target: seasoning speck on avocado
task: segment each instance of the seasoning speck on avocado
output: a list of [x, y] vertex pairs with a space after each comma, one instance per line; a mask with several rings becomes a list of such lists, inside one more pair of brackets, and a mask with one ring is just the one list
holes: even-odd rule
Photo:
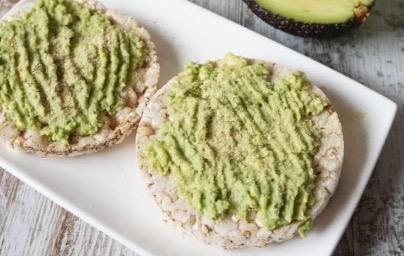
[[152, 170], [163, 176], [169, 176], [175, 184], [179, 196], [190, 204], [194, 210], [210, 219], [219, 221], [231, 214], [245, 220], [257, 219], [270, 230], [296, 222], [302, 223], [301, 236], [309, 230], [311, 220], [308, 212], [314, 201], [313, 191], [317, 178], [314, 168], [314, 157], [318, 150], [322, 134], [320, 130], [312, 121], [312, 117], [321, 114], [328, 105], [322, 98], [311, 91], [311, 87], [303, 73], [296, 72], [280, 78], [272, 83], [267, 79], [270, 74], [269, 67], [264, 63], [249, 64], [246, 59], [229, 54], [220, 64], [213, 62], [205, 64], [188, 64], [171, 89], [165, 103], [170, 115], [169, 121], [163, 123], [157, 134], [157, 138], [147, 146], [144, 154]]
[[0, 28], [0, 105], [7, 119], [20, 130], [29, 130], [37, 132], [53, 141], [68, 144], [71, 136], [87, 136], [96, 134], [102, 126], [102, 117], [111, 115], [122, 106], [121, 93], [128, 84], [132, 85], [136, 84], [136, 70], [147, 62], [148, 50], [144, 42], [131, 31], [125, 31], [105, 16], [75, 1], [59, 0], [39, 0], [32, 9], [20, 19], [3, 24]]

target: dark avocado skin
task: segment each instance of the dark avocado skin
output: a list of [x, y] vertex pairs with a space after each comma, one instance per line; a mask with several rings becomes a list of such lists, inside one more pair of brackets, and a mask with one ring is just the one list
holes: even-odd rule
[[[267, 23], [275, 27], [288, 33], [303, 37], [320, 38], [331, 38], [339, 36], [346, 33], [356, 27], [362, 24], [362, 21], [358, 21], [353, 18], [344, 23], [334, 24], [326, 24], [306, 23], [283, 17], [279, 15], [270, 12], [263, 8], [254, 0], [243, 0], [254, 13], [260, 18]], [[372, 6], [369, 6], [369, 10], [370, 10]]]

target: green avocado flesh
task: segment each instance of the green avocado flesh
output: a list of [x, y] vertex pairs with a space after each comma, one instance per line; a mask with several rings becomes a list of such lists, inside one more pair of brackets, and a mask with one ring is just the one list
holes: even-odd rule
[[311, 223], [307, 211], [314, 202], [313, 189], [316, 183], [316, 174], [313, 168], [313, 158], [318, 150], [322, 132], [312, 121], [312, 117], [323, 112], [327, 104], [323, 99], [310, 91], [311, 86], [303, 73], [297, 72], [284, 76], [273, 83], [268, 81], [269, 69], [266, 63], [248, 64], [246, 59], [229, 54], [219, 65], [212, 62], [205, 64], [189, 63], [171, 90], [165, 101], [170, 115], [170, 121], [163, 123], [157, 134], [158, 139], [147, 145], [144, 154], [150, 166], [157, 174], [170, 176], [175, 182], [179, 196], [187, 201], [194, 209], [210, 219], [220, 220], [232, 213], [241, 219], [251, 220], [255, 217], [270, 230], [297, 221], [305, 222], [304, 229], [308, 230], [307, 223]]
[[18, 129], [35, 131], [57, 142], [68, 144], [71, 136], [84, 136], [96, 134], [102, 126], [102, 115], [111, 115], [124, 104], [120, 95], [128, 84], [136, 84], [136, 69], [143, 65], [148, 57], [148, 53], [145, 43], [131, 31], [126, 31], [114, 24], [105, 16], [74, 1], [62, 0], [39, 0], [31, 11], [22, 18], [2, 25], [0, 29], [0, 103], [7, 119], [13, 123]]
[[346, 22], [354, 17], [354, 9], [361, 5], [370, 6], [374, 0], [256, 0], [257, 3], [266, 10], [278, 15], [298, 21], [306, 23], [329, 24], [337, 24]]

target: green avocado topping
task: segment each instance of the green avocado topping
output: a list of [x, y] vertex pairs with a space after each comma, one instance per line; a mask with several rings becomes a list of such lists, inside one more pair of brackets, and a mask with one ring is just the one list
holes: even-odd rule
[[0, 33], [0, 104], [6, 116], [18, 129], [36, 131], [54, 141], [68, 145], [71, 136], [86, 136], [96, 134], [102, 126], [102, 115], [111, 115], [124, 104], [120, 95], [128, 84], [132, 85], [136, 84], [136, 70], [144, 64], [148, 57], [148, 53], [145, 43], [131, 31], [126, 31], [102, 14], [74, 1], [62, 0], [39, 0], [32, 9], [20, 19], [1, 25]]
[[269, 229], [274, 229], [298, 221], [305, 223], [301, 233], [305, 234], [310, 222], [308, 211], [314, 202], [313, 189], [316, 183], [316, 174], [313, 168], [313, 159], [318, 150], [322, 132], [312, 121], [312, 117], [323, 112], [327, 104], [323, 99], [310, 91], [311, 86], [303, 73], [298, 72], [284, 76], [272, 83], [266, 79], [271, 74], [266, 63], [250, 64], [243, 58], [228, 54], [220, 64], [213, 63], [201, 64], [192, 63], [187, 65], [172, 88], [165, 102], [170, 115], [170, 121], [163, 123], [157, 134], [159, 139], [152, 142], [146, 147], [145, 156], [152, 169], [161, 175], [169, 175], [175, 182], [179, 196], [187, 201], [194, 209], [210, 219], [220, 220], [232, 213], [241, 219], [250, 220], [255, 217]]

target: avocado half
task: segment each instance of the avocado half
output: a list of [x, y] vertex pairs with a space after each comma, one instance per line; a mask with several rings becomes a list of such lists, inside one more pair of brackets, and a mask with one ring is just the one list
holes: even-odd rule
[[376, 0], [243, 0], [256, 15], [269, 24], [277, 28], [289, 33], [304, 37], [335, 37], [345, 33], [366, 21]]

